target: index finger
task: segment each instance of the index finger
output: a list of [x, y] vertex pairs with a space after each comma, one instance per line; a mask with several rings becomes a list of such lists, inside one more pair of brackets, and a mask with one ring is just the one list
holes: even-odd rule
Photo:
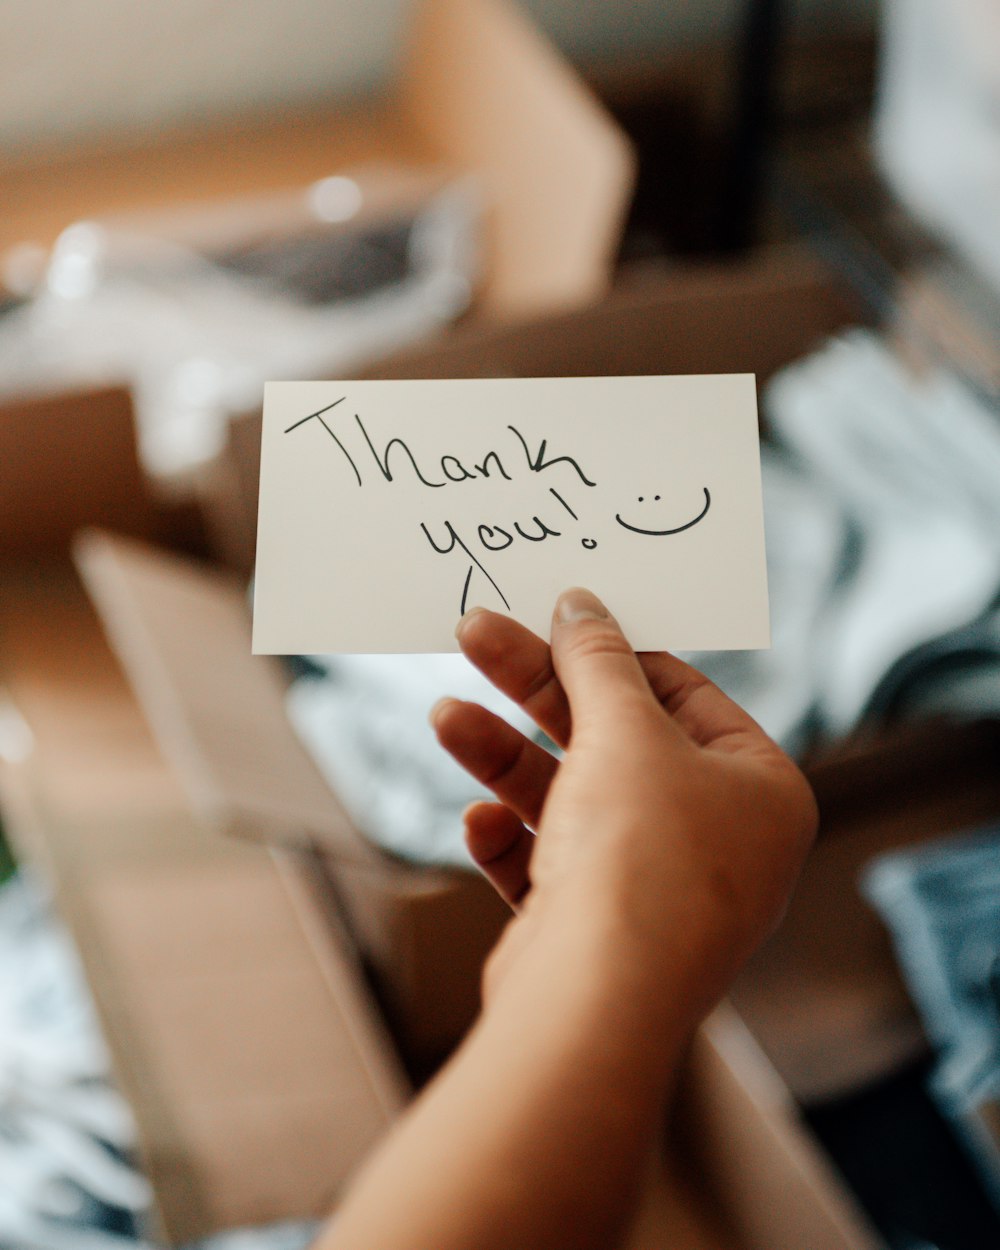
[[565, 693], [554, 671], [549, 644], [510, 617], [481, 608], [474, 608], [463, 616], [456, 632], [463, 653], [494, 685], [523, 708], [543, 731], [561, 748], [568, 744], [570, 732], [570, 712]]

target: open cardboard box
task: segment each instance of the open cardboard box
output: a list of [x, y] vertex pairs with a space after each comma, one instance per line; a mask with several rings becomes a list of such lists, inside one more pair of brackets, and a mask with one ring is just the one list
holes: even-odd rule
[[[327, 1211], [348, 1174], [406, 1101], [409, 1085], [350, 941], [307, 902], [316, 889], [311, 865], [296, 854], [221, 838], [193, 815], [188, 797], [162, 758], [68, 560], [69, 535], [82, 524], [111, 524], [144, 537], [164, 537], [163, 518], [147, 495], [138, 464], [128, 395], [115, 390], [27, 402], [0, 409], [0, 740], [0, 793], [5, 827], [23, 858], [42, 869], [76, 940], [121, 1083], [134, 1111], [142, 1160], [154, 1185], [158, 1231], [176, 1244], [231, 1226]], [[30, 496], [33, 507], [22, 512], [5, 506]]]
[[1000, 723], [990, 721], [963, 723], [941, 720], [902, 726], [878, 739], [861, 737], [833, 748], [805, 765], [822, 811], [822, 836], [807, 864], [782, 924], [756, 954], [733, 991], [733, 1002], [799, 1102], [814, 1105], [861, 1088], [927, 1052], [927, 1043], [898, 970], [888, 933], [857, 885], [865, 866], [881, 853], [971, 829], [1000, 818]]
[[[242, 589], [226, 576], [130, 541], [91, 531], [78, 543], [79, 561], [103, 622], [166, 752], [211, 822], [232, 831], [312, 848], [315, 894], [298, 896], [306, 924], [327, 923], [339, 934], [345, 921], [377, 975], [378, 997], [411, 1066], [415, 1047], [433, 1026], [435, 1041], [456, 1044], [474, 1009], [482, 961], [504, 918], [476, 875], [406, 867], [377, 852], [354, 831], [290, 731], [279, 700], [281, 680], [275, 660], [249, 654], [249, 624]], [[631, 1245], [641, 1250], [660, 1244], [700, 1247], [857, 1247], [877, 1244], [802, 1129], [789, 1095], [734, 1013], [720, 1009], [699, 1037], [688, 1071], [679, 1126], [667, 1140]], [[321, 1177], [327, 1164], [321, 1158], [311, 1166]]]
[[420, 166], [477, 176], [488, 208], [484, 242], [485, 269], [477, 303], [484, 315], [509, 317], [590, 301], [606, 287], [632, 189], [634, 160], [628, 142], [567, 64], [509, 0], [419, 0], [414, 6], [395, 84], [382, 100], [223, 124], [131, 143], [102, 142], [8, 166], [0, 175], [0, 251], [25, 241], [48, 245], [75, 220], [151, 212], [160, 216], [172, 206], [208, 205], [232, 198], [302, 188], [315, 180], [366, 166]]

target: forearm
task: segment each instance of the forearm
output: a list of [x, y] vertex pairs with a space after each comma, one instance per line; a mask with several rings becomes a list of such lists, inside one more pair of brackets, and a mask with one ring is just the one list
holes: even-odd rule
[[606, 1249], [613, 1245], [631, 1209], [663, 1107], [670, 1077], [686, 1038], [651, 1010], [648, 987], [625, 987], [604, 976], [579, 975], [560, 951], [552, 961], [555, 978], [540, 963], [504, 989], [450, 1064], [411, 1109], [359, 1178], [320, 1245], [325, 1250], [379, 1246], [379, 1250], [511, 1250]]

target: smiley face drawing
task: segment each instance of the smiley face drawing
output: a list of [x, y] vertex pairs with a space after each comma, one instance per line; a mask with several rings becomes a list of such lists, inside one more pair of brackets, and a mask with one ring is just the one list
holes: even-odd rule
[[[651, 536], [667, 536], [679, 534], [691, 528], [701, 522], [707, 514], [711, 505], [711, 494], [706, 486], [703, 490], [704, 505], [698, 515], [681, 525], [668, 528], [650, 528], [637, 525], [623, 519], [620, 513], [615, 513], [615, 520], [624, 528], [633, 533]], [[638, 503], [642, 504], [650, 502], [657, 503], [661, 501], [661, 497], [658, 493], [650, 500], [643, 496], [638, 496]]]

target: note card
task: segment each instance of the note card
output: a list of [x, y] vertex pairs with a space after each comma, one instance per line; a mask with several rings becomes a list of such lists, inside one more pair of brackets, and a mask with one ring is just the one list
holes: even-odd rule
[[751, 375], [707, 376], [356, 382], [273, 382], [265, 390], [253, 642], [256, 653], [438, 652], [455, 650], [454, 627], [465, 609], [477, 605], [509, 614], [546, 638], [557, 593], [573, 584], [589, 587], [608, 604], [637, 650], [765, 648], [769, 631], [755, 386]]

